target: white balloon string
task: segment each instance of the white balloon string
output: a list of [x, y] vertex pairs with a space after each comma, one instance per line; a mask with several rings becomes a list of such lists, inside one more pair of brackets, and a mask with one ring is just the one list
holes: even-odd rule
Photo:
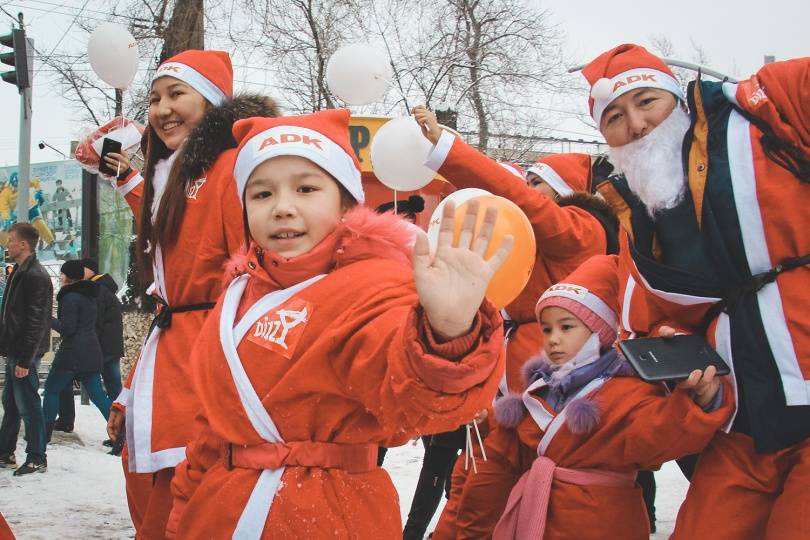
[[396, 189], [395, 189], [393, 190], [394, 198], [394, 214], [397, 215], [398, 213], [397, 191]]
[[478, 441], [479, 445], [481, 449], [483, 461], [487, 461], [487, 458], [482, 439], [478, 426], [478, 424], [474, 419], [473, 421], [473, 425]]
[[470, 435], [470, 426], [466, 424], [465, 447], [465, 471], [469, 469], [470, 445], [471, 440]]

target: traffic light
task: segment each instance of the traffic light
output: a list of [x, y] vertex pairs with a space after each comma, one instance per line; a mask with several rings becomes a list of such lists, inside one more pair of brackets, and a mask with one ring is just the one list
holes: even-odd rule
[[0, 44], [7, 47], [12, 47], [14, 51], [0, 53], [0, 62], [15, 67], [14, 71], [3, 72], [0, 76], [5, 81], [15, 85], [21, 90], [25, 89], [30, 87], [30, 71], [29, 58], [27, 48], [28, 44], [26, 39], [24, 30], [20, 29], [13, 29], [10, 34], [0, 36]]

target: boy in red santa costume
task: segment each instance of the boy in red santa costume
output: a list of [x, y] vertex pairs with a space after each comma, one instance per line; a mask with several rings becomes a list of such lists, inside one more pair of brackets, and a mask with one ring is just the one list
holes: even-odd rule
[[162, 538], [171, 503], [170, 484], [174, 468], [185, 456], [185, 447], [192, 436], [193, 419], [200, 408], [191, 384], [190, 352], [204, 320], [220, 293], [222, 265], [243, 242], [240, 204], [233, 188], [234, 141], [230, 129], [236, 118], [260, 115], [277, 115], [277, 109], [269, 99], [257, 96], [233, 97], [231, 59], [226, 52], [187, 50], [163, 62], [154, 74], [149, 97], [149, 123], [145, 136], [145, 163], [143, 175], [130, 169], [127, 155], [110, 153], [108, 164], [115, 169], [121, 167], [117, 190], [124, 196], [137, 220], [137, 253], [141, 276], [158, 303], [158, 315], [109, 417], [108, 432], [114, 441], [125, 429], [127, 445], [123, 457], [130, 511], [138, 538]]
[[192, 356], [193, 378], [200, 402], [197, 434], [172, 484], [175, 501], [167, 532], [180, 538], [395, 538], [402, 535], [397, 496], [387, 472], [376, 466], [377, 446], [401, 444], [415, 434], [445, 431], [469, 420], [493, 399], [503, 365], [502, 320], [484, 296], [488, 283], [512, 246], [510, 236], [489, 261], [483, 257], [497, 215], [489, 212], [480, 236], [472, 239], [477, 205], [470, 205], [457, 245], [453, 245], [454, 208], [446, 210], [435, 257], [430, 254], [426, 236], [420, 231], [412, 248], [414, 229], [395, 215], [379, 215], [360, 205], [364, 199], [359, 168], [348, 138], [349, 111], [331, 110], [309, 115], [274, 119], [256, 118], [239, 122], [233, 128], [239, 147], [234, 172], [251, 239], [247, 254], [233, 263], [233, 279], [203, 328]]

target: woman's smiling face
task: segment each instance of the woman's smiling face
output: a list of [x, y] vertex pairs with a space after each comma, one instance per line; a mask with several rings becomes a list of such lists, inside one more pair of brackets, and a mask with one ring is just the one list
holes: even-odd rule
[[207, 102], [201, 94], [188, 85], [170, 76], [165, 76], [159, 78], [152, 83], [149, 100], [148, 117], [149, 123], [169, 150], [174, 151], [183, 143], [190, 133], [201, 122], [207, 107]]

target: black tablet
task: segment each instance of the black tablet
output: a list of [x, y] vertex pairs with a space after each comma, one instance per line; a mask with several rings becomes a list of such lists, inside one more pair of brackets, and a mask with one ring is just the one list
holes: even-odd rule
[[620, 341], [619, 346], [624, 355], [642, 379], [649, 382], [668, 381], [676, 381], [686, 379], [692, 371], [698, 369], [702, 371], [711, 365], [715, 366], [718, 375], [726, 375], [730, 373], [729, 367], [725, 362], [701, 335], [680, 335], [670, 338], [644, 338]]

